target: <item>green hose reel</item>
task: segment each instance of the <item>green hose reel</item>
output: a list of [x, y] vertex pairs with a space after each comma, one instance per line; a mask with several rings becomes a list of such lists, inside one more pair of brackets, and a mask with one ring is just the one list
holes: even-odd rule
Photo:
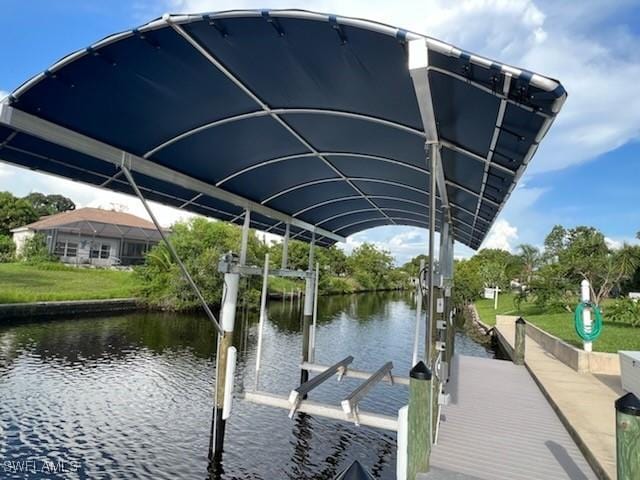
[[[581, 302], [576, 306], [574, 317], [574, 324], [576, 332], [581, 339], [586, 342], [591, 342], [596, 340], [600, 335], [602, 331], [602, 325], [603, 321], [602, 312], [599, 306], [590, 302]], [[593, 317], [590, 332], [586, 331], [583, 319], [583, 313], [585, 308], [590, 308], [593, 313]]]

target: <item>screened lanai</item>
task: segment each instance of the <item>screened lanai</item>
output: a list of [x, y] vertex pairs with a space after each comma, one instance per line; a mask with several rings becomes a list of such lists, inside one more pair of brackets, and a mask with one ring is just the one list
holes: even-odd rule
[[[556, 80], [479, 57], [442, 42], [380, 23], [302, 11], [250, 11], [189, 15], [166, 15], [138, 28], [116, 34], [69, 55], [17, 88], [2, 104], [0, 119], [0, 158], [5, 162], [120, 192], [134, 193], [120, 167], [127, 166], [147, 199], [217, 219], [242, 223], [245, 209], [251, 210], [251, 227], [278, 234], [329, 245], [365, 229], [383, 225], [429, 226], [429, 192], [436, 183], [435, 229], [445, 220], [455, 240], [477, 250], [551, 125], [567, 94]], [[439, 157], [432, 165], [429, 154]]]

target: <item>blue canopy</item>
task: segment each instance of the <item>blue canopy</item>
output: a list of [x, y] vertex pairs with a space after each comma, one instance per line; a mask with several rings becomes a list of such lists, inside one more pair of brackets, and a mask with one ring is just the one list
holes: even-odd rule
[[446, 188], [446, 207], [450, 214], [454, 239], [473, 248], [478, 248], [562, 105], [566, 93], [557, 81], [478, 57], [441, 42], [395, 28], [363, 20], [290, 10], [286, 11], [233, 11], [201, 15], [166, 15], [136, 29], [116, 34], [66, 57], [13, 92], [4, 103], [0, 120], [0, 158], [6, 162], [121, 192], [133, 193], [125, 179], [119, 176], [118, 162], [127, 162], [147, 199], [223, 220], [241, 222], [244, 208], [251, 208], [252, 227], [282, 235], [290, 222], [292, 236], [309, 241], [314, 230], [317, 242], [325, 246], [362, 230], [381, 225], [428, 226], [429, 167], [425, 159], [425, 131], [407, 63], [407, 41], [424, 38], [429, 48], [429, 75]]

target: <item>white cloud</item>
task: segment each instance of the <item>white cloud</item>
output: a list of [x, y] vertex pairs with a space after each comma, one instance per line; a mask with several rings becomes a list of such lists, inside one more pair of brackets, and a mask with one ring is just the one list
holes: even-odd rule
[[605, 243], [609, 249], [618, 250], [623, 247], [623, 241], [617, 240], [609, 237], [605, 237]]
[[507, 250], [505, 251], [513, 252], [515, 247], [514, 243], [518, 240], [518, 229], [514, 226], [504, 219], [499, 219], [493, 226], [482, 245], [482, 248], [489, 248]]

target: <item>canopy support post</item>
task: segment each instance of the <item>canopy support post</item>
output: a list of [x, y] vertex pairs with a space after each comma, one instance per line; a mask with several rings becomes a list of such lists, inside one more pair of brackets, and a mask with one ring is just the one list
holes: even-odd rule
[[285, 235], [283, 239], [282, 252], [282, 262], [281, 267], [284, 271], [288, 266], [288, 250], [290, 235], [290, 225], [291, 224], [287, 223], [285, 229]]
[[[309, 254], [307, 274], [305, 280], [305, 289], [304, 306], [302, 324], [302, 363], [309, 362], [310, 348], [310, 328], [313, 316], [314, 292], [313, 263], [314, 257], [315, 233], [314, 231], [309, 247]], [[308, 381], [309, 374], [308, 370], [301, 369], [301, 384]]]
[[[425, 336], [425, 363], [430, 371], [436, 371], [435, 365], [442, 356], [442, 342], [433, 343], [434, 337], [437, 331], [435, 320], [438, 312], [444, 313], [443, 308], [443, 299], [439, 298], [436, 304], [435, 263], [436, 195], [436, 189], [442, 205], [443, 219], [443, 226], [446, 222], [452, 228], [451, 215], [446, 182], [440, 156], [441, 143], [439, 137], [429, 77], [429, 53], [426, 39], [418, 39], [409, 42], [409, 56], [408, 65], [416, 96], [426, 137], [425, 146], [429, 171], [429, 236], [428, 299], [427, 322]], [[433, 441], [434, 425], [439, 419], [434, 417], [434, 402], [433, 389], [436, 382], [431, 382], [432, 391], [430, 396], [428, 430], [429, 440]], [[440, 276], [438, 292], [442, 285]]]

